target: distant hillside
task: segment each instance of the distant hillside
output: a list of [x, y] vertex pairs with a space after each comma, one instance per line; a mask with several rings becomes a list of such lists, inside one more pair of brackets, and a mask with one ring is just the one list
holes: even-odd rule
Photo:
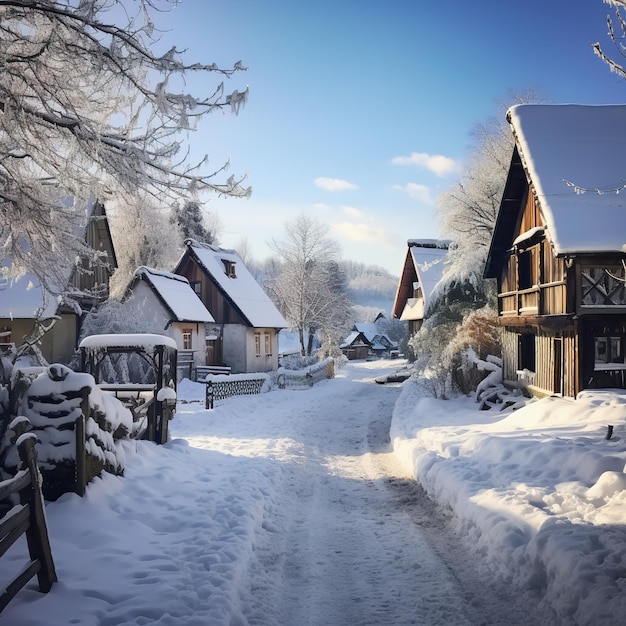
[[[390, 274], [386, 269], [378, 266], [351, 261], [342, 260], [338, 263], [345, 276], [349, 298], [354, 307], [355, 321], [360, 322], [373, 321], [378, 313], [383, 312], [387, 318], [391, 320], [391, 313], [399, 278]], [[267, 280], [277, 272], [278, 266], [272, 258], [261, 262], [249, 258], [245, 264], [260, 285], [264, 285]]]
[[399, 278], [390, 274], [387, 270], [379, 266], [365, 264], [352, 261], [341, 261], [340, 265], [345, 273], [348, 290], [348, 296], [357, 309], [361, 307], [384, 312], [389, 319], [394, 300]]

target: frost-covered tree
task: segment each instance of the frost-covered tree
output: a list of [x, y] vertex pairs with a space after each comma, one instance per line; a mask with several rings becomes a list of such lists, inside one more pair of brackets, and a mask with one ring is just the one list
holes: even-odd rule
[[286, 224], [284, 239], [271, 241], [270, 246], [276, 253], [280, 262], [277, 273], [267, 283], [267, 287], [291, 328], [298, 332], [302, 356], [310, 355], [314, 347], [314, 339], [317, 334], [329, 344], [337, 332], [342, 333], [348, 321], [350, 304], [345, 293], [345, 280], [340, 271], [337, 261], [339, 249], [335, 241], [328, 237], [328, 229], [321, 223], [301, 213], [295, 220]]
[[[607, 21], [609, 36], [613, 43], [618, 56], [626, 60], [626, 47], [623, 43], [626, 38], [626, 0], [603, 0], [604, 3], [614, 8], [615, 12], [614, 18], [609, 15]], [[604, 52], [600, 43], [598, 42], [592, 44], [595, 53], [608, 65], [610, 69], [621, 77], [626, 79], [626, 70], [624, 67], [624, 61], [620, 62], [614, 60], [608, 54]]]
[[[458, 370], [462, 363], [462, 352], [470, 346], [478, 353], [483, 351], [481, 347], [469, 345], [468, 338], [479, 340], [479, 332], [468, 331], [467, 325], [481, 329], [484, 335], [481, 346], [499, 352], [499, 343], [492, 338], [497, 332], [496, 291], [494, 281], [483, 279], [483, 271], [503, 192], [514, 145], [514, 140], [505, 116], [506, 109], [511, 104], [538, 100], [532, 91], [521, 96], [517, 96], [507, 105], [500, 105], [500, 115], [476, 126], [472, 134], [473, 143], [466, 166], [450, 189], [440, 195], [437, 200], [437, 212], [443, 235], [455, 241], [449, 251], [443, 277], [430, 297], [425, 321], [421, 329], [409, 340], [408, 345], [415, 359], [415, 367], [425, 380], [430, 381], [431, 389], [436, 395], [447, 396], [456, 385]], [[480, 310], [480, 325], [475, 321]]]
[[[91, 197], [115, 204], [120, 212], [131, 201], [146, 214], [208, 190], [230, 196], [247, 196], [250, 190], [242, 187], [240, 179], [222, 176], [227, 165], [209, 168], [206, 159], [196, 164], [187, 161], [186, 133], [194, 129], [198, 120], [212, 111], [227, 109], [236, 114], [247, 99], [248, 89], [226, 91], [223, 80], [245, 69], [240, 61], [225, 69], [213, 63], [188, 62], [176, 47], [159, 50], [159, 35], [152, 18], [178, 4], [173, 0], [7, 0], [0, 3], [0, 257], [11, 256], [13, 275], [32, 271], [53, 288], [55, 259], [71, 259], [81, 252], [82, 238], [74, 235], [86, 217], [84, 208]], [[217, 78], [206, 94], [187, 94], [184, 79], [191, 73]]]
[[510, 105], [522, 103], [537, 102], [538, 98], [530, 89], [527, 93], [516, 95], [506, 102], [499, 105], [497, 115], [477, 124], [471, 134], [472, 143], [465, 166], [458, 179], [449, 189], [438, 196], [436, 203], [436, 210], [443, 236], [455, 241], [458, 248], [481, 246], [485, 248], [489, 246], [506, 180], [514, 145], [514, 139], [507, 121], [505, 113]]

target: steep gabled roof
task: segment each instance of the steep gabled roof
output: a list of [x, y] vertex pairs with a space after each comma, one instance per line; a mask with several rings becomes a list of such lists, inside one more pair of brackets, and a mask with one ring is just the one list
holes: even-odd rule
[[215, 322], [214, 318], [193, 290], [185, 277], [171, 273], [141, 266], [137, 269], [129, 287], [130, 292], [138, 281], [142, 280], [147, 284], [175, 321], [180, 322]]
[[[626, 252], [626, 177], [624, 173], [624, 156], [626, 152], [626, 105], [526, 105], [513, 106], [506, 114], [516, 141], [516, 148], [512, 168], [517, 157], [527, 181], [532, 185], [545, 223], [546, 233], [557, 255], [581, 253]], [[511, 219], [506, 203], [518, 197], [517, 211], [524, 209], [519, 204], [519, 192], [512, 188], [520, 183], [520, 173], [510, 171], [493, 238], [495, 245], [489, 253], [496, 260], [501, 258], [501, 249], [509, 247], [512, 241]], [[485, 275], [492, 276], [491, 257]]]
[[[436, 285], [442, 278], [449, 247], [451, 242], [447, 240], [427, 239], [409, 239], [407, 243], [408, 248], [402, 273], [400, 277], [392, 311], [394, 317], [400, 319], [421, 319], [421, 315], [415, 318], [402, 316], [404, 310], [414, 291], [414, 283], [418, 282], [422, 288], [423, 300], [422, 305], [426, 304]], [[423, 306], [419, 308], [423, 311]]]
[[346, 348], [351, 346], [362, 345], [369, 347], [372, 347], [372, 343], [362, 331], [354, 330], [346, 337], [340, 346], [340, 348]]
[[204, 272], [247, 322], [252, 328], [287, 328], [287, 323], [274, 304], [246, 267], [241, 258], [236, 251], [224, 249], [187, 239], [185, 252], [178, 263], [175, 272], [179, 270], [183, 260], [189, 256], [194, 259]]
[[[48, 278], [49, 284], [45, 287], [33, 273], [27, 273], [16, 278], [14, 277], [4, 278], [0, 272], [0, 318], [21, 319], [31, 319], [37, 316], [42, 320], [56, 315], [64, 299], [58, 295], [70, 289], [72, 277], [77, 270], [75, 265], [64, 266], [57, 266], [55, 273], [57, 280], [53, 281], [49, 275]], [[88, 225], [92, 223], [101, 235], [101, 241], [106, 248], [102, 251], [106, 253], [115, 268], [117, 263], [104, 204], [92, 199], [85, 208], [85, 220], [79, 220], [73, 236], [87, 240]], [[0, 261], [0, 267], [10, 269], [13, 261], [9, 256]], [[71, 198], [65, 200], [70, 203]]]

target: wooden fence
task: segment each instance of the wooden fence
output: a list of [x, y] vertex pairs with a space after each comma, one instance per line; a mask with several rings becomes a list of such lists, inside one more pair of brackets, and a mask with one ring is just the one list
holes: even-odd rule
[[205, 408], [213, 409], [215, 401], [238, 395], [252, 395], [261, 393], [262, 389], [269, 381], [269, 375], [262, 373], [257, 374], [225, 375], [210, 375], [206, 377], [205, 400]]
[[14, 494], [18, 494], [20, 504], [12, 507], [0, 521], [0, 556], [4, 555], [11, 546], [25, 533], [29, 552], [30, 560], [18, 575], [7, 585], [0, 597], [0, 613], [22, 588], [37, 574], [39, 590], [44, 593], [48, 592], [57, 578], [50, 546], [44, 509], [43, 497], [40, 486], [40, 474], [37, 466], [35, 446], [37, 441], [36, 437], [28, 434], [22, 436], [18, 441], [18, 447], [21, 463], [21, 467], [15, 477], [0, 483], [0, 501], [6, 501]]

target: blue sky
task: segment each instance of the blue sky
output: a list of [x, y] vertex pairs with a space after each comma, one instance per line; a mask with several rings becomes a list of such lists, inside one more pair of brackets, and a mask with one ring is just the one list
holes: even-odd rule
[[[440, 236], [433, 212], [436, 195], [451, 186], [467, 155], [474, 126], [499, 113], [499, 103], [511, 101], [512, 94], [535, 89], [544, 102], [598, 104], [626, 102], [626, 85], [593, 54], [591, 43], [600, 40], [608, 51], [606, 17], [613, 10], [601, 0], [474, 0], [383, 0], [228, 0], [185, 0], [164, 20], [170, 30], [164, 39], [187, 49], [190, 60], [230, 65], [241, 59], [248, 71], [229, 80], [226, 88], [251, 90], [248, 103], [238, 116], [214, 114], [189, 138], [194, 156], [208, 155], [215, 168], [230, 157], [232, 174], [246, 174], [254, 192], [248, 201], [209, 197], [205, 208], [219, 213], [223, 226], [222, 245], [237, 248], [244, 238], [257, 259], [271, 255], [267, 242], [282, 237], [283, 225], [302, 211], [327, 224], [345, 259], [380, 265], [399, 276], [409, 239]], [[191, 79], [189, 89], [199, 91]]]

